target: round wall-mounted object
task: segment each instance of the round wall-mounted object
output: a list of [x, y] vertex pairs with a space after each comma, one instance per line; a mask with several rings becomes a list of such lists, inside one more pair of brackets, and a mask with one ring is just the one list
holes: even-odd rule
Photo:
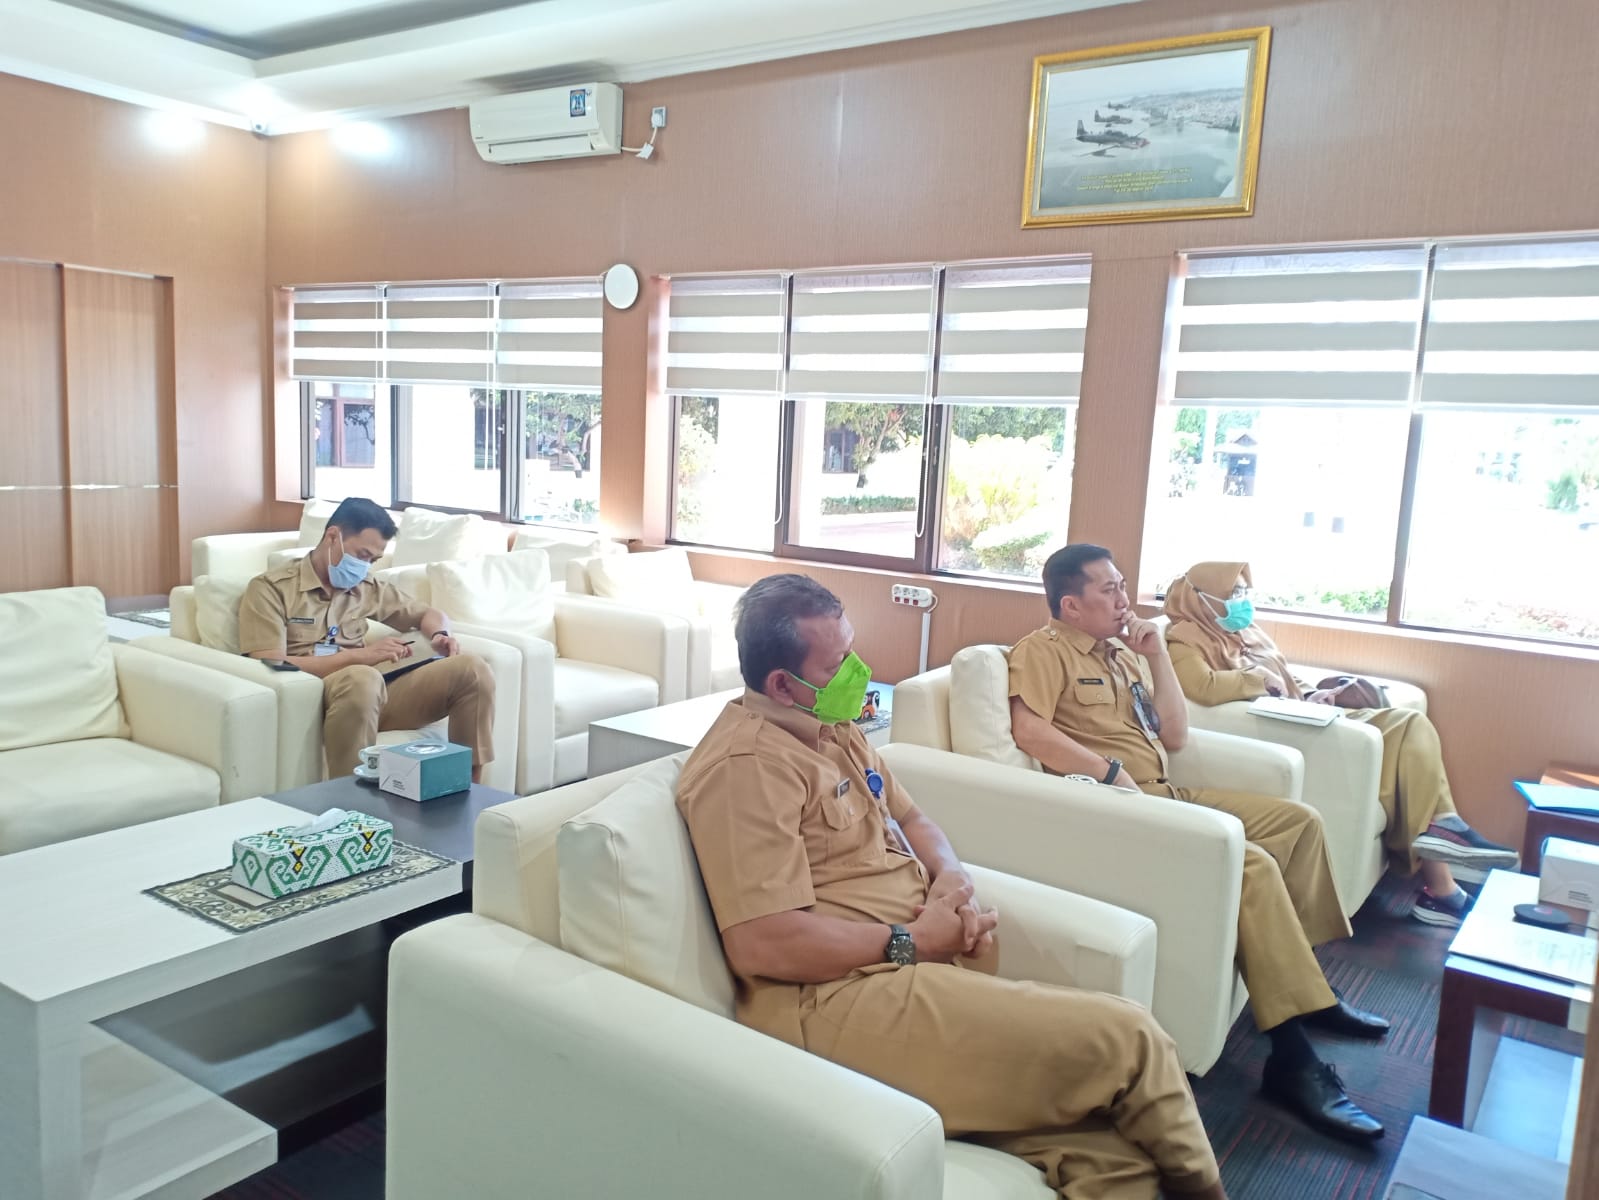
[[617, 264], [606, 270], [603, 279], [604, 296], [612, 307], [625, 310], [634, 304], [639, 294], [639, 282], [637, 274], [629, 265]]

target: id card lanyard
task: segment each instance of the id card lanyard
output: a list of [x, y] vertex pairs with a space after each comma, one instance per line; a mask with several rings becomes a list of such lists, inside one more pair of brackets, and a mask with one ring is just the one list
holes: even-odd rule
[[315, 646], [313, 652], [315, 656], [326, 656], [338, 653], [340, 648], [336, 640], [339, 626], [330, 624], [326, 639]]

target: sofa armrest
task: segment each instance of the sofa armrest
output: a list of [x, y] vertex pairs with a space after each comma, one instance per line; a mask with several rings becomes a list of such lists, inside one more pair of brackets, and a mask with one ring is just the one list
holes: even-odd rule
[[390, 954], [386, 1176], [388, 1200], [435, 1200], [442, 1196], [620, 1197], [651, 1191], [650, 1180], [675, 1181], [673, 1192], [717, 1197], [760, 1196], [765, 1200], [921, 1200], [942, 1195], [944, 1130], [934, 1110], [905, 1094], [483, 918], [464, 914], [432, 923], [400, 936]]
[[1298, 750], [1288, 746], [1202, 729], [1190, 729], [1188, 741], [1184, 748], [1170, 755], [1170, 779], [1177, 786], [1190, 789], [1215, 788], [1298, 800], [1302, 797], [1304, 778], [1304, 759]]
[[257, 532], [211, 535], [193, 539], [191, 546], [192, 579], [208, 575], [221, 579], [247, 580], [267, 570], [269, 557], [275, 552], [291, 549], [298, 544], [299, 534], [297, 530], [284, 532]]
[[495, 690], [495, 715], [492, 730], [495, 758], [484, 769], [482, 783], [487, 786], [514, 793], [516, 789], [521, 735], [521, 705], [524, 671], [524, 657], [521, 651], [498, 639], [480, 636], [458, 627], [451, 627], [463, 652], [476, 655], [484, 661], [493, 675]]
[[1149, 1007], [1152, 1003], [1156, 964], [1157, 932], [1153, 921], [1130, 911], [1041, 883], [975, 865], [967, 865], [980, 904], [998, 909], [999, 974], [1007, 979], [1028, 980], [1115, 994]]
[[515, 694], [518, 706], [515, 793], [521, 795], [548, 790], [552, 786], [554, 773], [554, 665], [556, 650], [552, 643], [515, 629], [452, 621], [452, 629], [459, 634], [480, 638], [511, 648], [521, 656]]
[[220, 801], [226, 803], [275, 791], [277, 704], [268, 688], [171, 657], [145, 654], [125, 645], [112, 645], [120, 697], [135, 743], [210, 767], [221, 778]]
[[660, 705], [686, 699], [689, 623], [681, 617], [631, 607], [610, 601], [558, 593], [554, 598], [558, 653], [563, 657], [627, 670], [654, 677], [658, 684]]
[[266, 744], [275, 744], [274, 785], [266, 791], [278, 791], [319, 782], [324, 774], [322, 742], [323, 689], [322, 680], [305, 672], [278, 672], [258, 660], [213, 649], [174, 637], [139, 638], [127, 645], [141, 652], [150, 652], [269, 689], [275, 699], [275, 736], [265, 735]]
[[1363, 672], [1294, 664], [1290, 664], [1289, 669], [1295, 678], [1313, 683], [1326, 677], [1349, 674], [1360, 674], [1384, 688], [1391, 707], [1400, 708], [1412, 708], [1425, 713], [1428, 707], [1426, 692], [1417, 685]]
[[1156, 972], [1152, 1012], [1178, 1043], [1186, 1069], [1201, 1073], [1217, 1059], [1233, 1016], [1234, 963], [1244, 847], [1242, 824], [1231, 815], [1179, 801], [1070, 780], [908, 743], [893, 743], [878, 752], [921, 809], [943, 828], [962, 859], [1111, 904], [1151, 919], [1157, 927]]

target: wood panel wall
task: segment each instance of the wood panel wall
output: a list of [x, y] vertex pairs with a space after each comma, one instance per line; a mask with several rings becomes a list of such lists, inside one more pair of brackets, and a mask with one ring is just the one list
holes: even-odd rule
[[12, 540], [10, 552], [0, 556], [0, 591], [63, 586], [71, 581], [69, 541], [65, 408], [62, 351], [62, 279], [56, 265], [0, 261], [0, 407], [11, 428], [0, 441], [0, 526]]

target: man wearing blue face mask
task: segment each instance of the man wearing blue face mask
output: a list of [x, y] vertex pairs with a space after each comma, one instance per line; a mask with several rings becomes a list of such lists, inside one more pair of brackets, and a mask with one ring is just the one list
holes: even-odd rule
[[[300, 561], [265, 572], [250, 582], [239, 607], [239, 639], [242, 652], [256, 658], [286, 661], [324, 681], [324, 744], [329, 776], [349, 775], [358, 763], [360, 749], [375, 742], [380, 730], [418, 728], [448, 717], [450, 741], [473, 749], [473, 782], [481, 782], [482, 768], [493, 759], [494, 684], [491, 671], [479, 657], [461, 653], [444, 613], [421, 604], [393, 584], [368, 579], [371, 564], [383, 555], [397, 528], [387, 512], [369, 499], [352, 497], [339, 503], [316, 546]], [[376, 620], [403, 632], [419, 629], [442, 658], [387, 681], [379, 668], [411, 655], [411, 645], [393, 636], [367, 641], [368, 620]]]
[[919, 810], [856, 727], [871, 672], [852, 649], [854, 634], [837, 596], [806, 576], [786, 573], [757, 581], [739, 602], [735, 628], [745, 694], [728, 704], [682, 769], [677, 796], [737, 988], [738, 1021], [920, 1098], [938, 1111], [948, 1136], [976, 1136], [1035, 1165], [1059, 1196], [1154, 1200], [1158, 1190], [1199, 1200], [1226, 1200], [1219, 1172], [1173, 1043], [1144, 1008], [1114, 996], [997, 977], [996, 914], [977, 904], [970, 877], [939, 827]]

